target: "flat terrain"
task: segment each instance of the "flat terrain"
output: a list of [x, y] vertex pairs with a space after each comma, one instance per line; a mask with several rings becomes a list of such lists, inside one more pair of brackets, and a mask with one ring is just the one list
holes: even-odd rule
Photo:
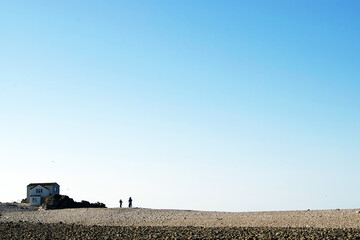
[[202, 227], [173, 227], [165, 226], [161, 227], [147, 226], [90, 226], [66, 224], [14, 223], [0, 223], [0, 239], [32, 239], [36, 240], [41, 239], [95, 239], [360, 239], [360, 229], [336, 229], [302, 228], [285, 228], [263, 227], [251, 228], [253, 227], [210, 227], [206, 228]]
[[59, 223], [108, 226], [187, 226], [210, 227], [297, 227], [332, 228], [360, 228], [360, 209], [354, 209], [295, 211], [251, 212], [217, 212], [178, 210], [145, 209], [139, 208], [101, 208], [73, 209], [51, 210], [39, 210], [35, 207], [29, 207], [24, 204], [0, 204], [0, 222], [17, 222], [21, 221], [35, 223]]
[[34, 207], [30, 207], [24, 204], [0, 204], [0, 239], [107, 239], [148, 239], [152, 238], [189, 239], [227, 239], [231, 238], [252, 239], [305, 239], [309, 238], [348, 239], [360, 239], [360, 209], [354, 209], [295, 211], [261, 212], [214, 212], [179, 210], [166, 210], [134, 208], [87, 209], [40, 210]]

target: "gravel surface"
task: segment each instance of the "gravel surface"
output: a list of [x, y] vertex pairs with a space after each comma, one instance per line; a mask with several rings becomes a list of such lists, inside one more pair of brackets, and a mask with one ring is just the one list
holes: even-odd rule
[[23, 204], [0, 204], [0, 239], [151, 239], [155, 238], [160, 239], [360, 239], [360, 213], [359, 209], [333, 210], [289, 211], [267, 212], [242, 212], [238, 213], [177, 210], [168, 210], [115, 208], [103, 209], [77, 209], [43, 210]]
[[340, 229], [306, 228], [295, 228], [249, 227], [210, 227], [206, 228], [200, 227], [171, 227], [127, 226], [89, 226], [69, 224], [13, 223], [0, 223], [0, 239], [35, 239], [101, 239], [360, 239], [360, 229]]
[[17, 222], [22, 221], [36, 223], [57, 223], [61, 222], [69, 224], [96, 225], [107, 226], [186, 226], [219, 227], [301, 227], [328, 228], [360, 228], [360, 214], [358, 209], [336, 210], [287, 211], [269, 212], [213, 212], [199, 211], [177, 210], [133, 209], [123, 208], [89, 209], [38, 210], [35, 208], [26, 208], [26, 205], [10, 206], [4, 206], [4, 204], [0, 204], [0, 222]]
[[38, 207], [30, 206], [28, 204], [10, 203], [0, 203], [0, 214], [2, 213], [19, 212], [33, 211], [38, 210]]

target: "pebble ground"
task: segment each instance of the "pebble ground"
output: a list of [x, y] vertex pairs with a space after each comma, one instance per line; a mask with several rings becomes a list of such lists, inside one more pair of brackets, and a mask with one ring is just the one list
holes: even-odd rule
[[0, 203], [0, 239], [127, 239], [356, 239], [360, 239], [360, 209], [315, 210], [268, 212], [240, 212], [236, 213], [226, 212], [215, 212], [180, 210], [145, 209], [138, 208], [130, 209], [111, 208], [107, 209], [77, 209], [43, 210], [23, 204]]
[[313, 228], [286, 228], [264, 227], [173, 227], [167, 226], [161, 227], [151, 226], [90, 226], [70, 224], [52, 223], [54, 224], [26, 223], [22, 222], [18, 223], [0, 223], [0, 240], [23, 239], [36, 240], [65, 239], [71, 240], [84, 239], [176, 239], [360, 239], [360, 229], [335, 229]]

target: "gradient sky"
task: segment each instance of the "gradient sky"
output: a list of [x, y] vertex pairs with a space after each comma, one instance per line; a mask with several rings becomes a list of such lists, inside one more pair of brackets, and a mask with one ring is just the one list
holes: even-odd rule
[[23, 1], [5, 0], [0, 2], [0, 202], [17, 201], [26, 197], [26, 185], [35, 182], [59, 182], [61, 192], [77, 200], [101, 201], [109, 207], [117, 206], [121, 197], [125, 203], [131, 195], [135, 207], [238, 211], [350, 208], [359, 208], [360, 198], [359, 184], [360, 178], [360, 1], [204, 1], [163, 1]]

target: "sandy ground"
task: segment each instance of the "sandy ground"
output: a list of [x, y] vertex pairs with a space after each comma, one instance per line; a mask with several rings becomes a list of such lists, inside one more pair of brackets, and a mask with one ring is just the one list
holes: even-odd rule
[[87, 209], [40, 210], [35, 207], [30, 207], [25, 204], [8, 204], [0, 203], [0, 222], [18, 222], [41, 223], [58, 223], [107, 226], [183, 226], [206, 227], [301, 227], [324, 228], [360, 228], [360, 209], [317, 210], [303, 211], [285, 211], [263, 212], [216, 212], [181, 210], [171, 210], [151, 209], [135, 208], [131, 209], [125, 208]]

